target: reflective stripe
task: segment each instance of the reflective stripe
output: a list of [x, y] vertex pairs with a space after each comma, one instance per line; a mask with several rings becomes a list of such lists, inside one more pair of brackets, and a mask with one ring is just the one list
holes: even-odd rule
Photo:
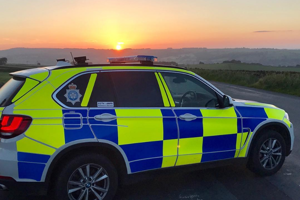
[[164, 80], [164, 79], [161, 74], [162, 73], [158, 73], [162, 83], [164, 87], [167, 94], [167, 95], [172, 107], [175, 107], [175, 104], [172, 96], [166, 83]]
[[22, 87], [15, 96], [12, 101], [13, 102], [17, 100], [24, 95], [33, 88], [37, 85], [39, 84], [39, 82], [31, 79], [27, 78], [25, 81], [24, 85]]
[[170, 107], [169, 101], [166, 94], [165, 90], [157, 73], [155, 71], [155, 74], [160, 90], [164, 104], [165, 107]]
[[91, 74], [87, 87], [85, 92], [84, 97], [82, 101], [81, 106], [85, 107], [87, 106], [91, 96], [96, 80], [97, 76], [97, 74]]

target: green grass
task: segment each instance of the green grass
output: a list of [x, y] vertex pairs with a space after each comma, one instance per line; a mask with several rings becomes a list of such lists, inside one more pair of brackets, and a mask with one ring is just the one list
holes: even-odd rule
[[208, 80], [228, 83], [238, 85], [257, 88], [271, 91], [300, 96], [300, 73], [296, 72], [278, 71], [251, 71], [229, 70], [219, 70], [197, 69], [190, 69], [193, 71]]
[[193, 65], [185, 65], [185, 67], [192, 69], [196, 68], [197, 69], [202, 69], [221, 70], [237, 70], [256, 71], [275, 71], [294, 72], [300, 72], [300, 67], [280, 67], [268, 66], [253, 64], [244, 64], [246, 63], [236, 64], [227, 63], [225, 64], [211, 64]]

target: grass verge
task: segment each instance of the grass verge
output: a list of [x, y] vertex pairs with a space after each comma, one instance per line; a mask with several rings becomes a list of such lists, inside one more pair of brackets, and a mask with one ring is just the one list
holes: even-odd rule
[[219, 70], [197, 69], [189, 69], [198, 74], [202, 77], [208, 80], [221, 82], [250, 87], [262, 89], [277, 92], [293, 95], [300, 96], [300, 73], [296, 72], [291, 72], [269, 71], [252, 71], [230, 70]]

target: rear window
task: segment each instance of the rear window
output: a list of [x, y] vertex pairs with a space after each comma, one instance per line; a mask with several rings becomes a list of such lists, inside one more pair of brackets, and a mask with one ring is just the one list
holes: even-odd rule
[[11, 78], [6, 84], [1, 87], [0, 92], [0, 107], [9, 106], [7, 105], [11, 104], [11, 101], [18, 92], [22, 87], [25, 81], [25, 79], [21, 78]]

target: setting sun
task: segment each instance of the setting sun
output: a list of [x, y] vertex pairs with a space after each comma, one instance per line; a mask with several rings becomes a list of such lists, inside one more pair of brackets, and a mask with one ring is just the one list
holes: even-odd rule
[[122, 48], [122, 46], [121, 45], [125, 43], [121, 42], [118, 42], [117, 47], [116, 45], [116, 50], [121, 50]]

